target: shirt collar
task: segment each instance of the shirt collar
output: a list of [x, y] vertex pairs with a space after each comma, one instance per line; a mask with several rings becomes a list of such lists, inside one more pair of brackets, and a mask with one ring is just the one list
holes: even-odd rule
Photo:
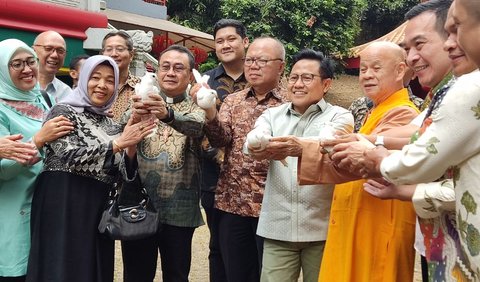
[[[281, 89], [279, 84], [277, 87], [273, 89], [268, 92], [264, 99], [267, 99], [271, 97], [272, 96], [277, 99], [279, 100], [283, 100], [282, 90]], [[245, 98], [251, 97], [255, 97], [255, 92], [253, 88], [251, 87], [245, 89], [248, 91], [246, 92], [246, 96]]]
[[455, 78], [454, 77], [452, 72], [450, 72], [442, 79], [440, 83], [433, 88], [432, 91], [433, 94], [437, 93], [437, 91], [441, 88], [446, 85], [452, 84]]
[[170, 97], [166, 96], [161, 90], [160, 94], [167, 104], [174, 104], [179, 103], [186, 99], [187, 97], [187, 93], [185, 92], [182, 94], [175, 97]]
[[56, 91], [59, 87], [59, 79], [57, 77], [53, 77], [55, 78], [45, 87], [45, 91], [52, 93], [56, 92]]
[[136, 76], [133, 76], [129, 71], [128, 75], [125, 85], [129, 85], [130, 87], [135, 88], [135, 85], [140, 82], [140, 78]]
[[232, 77], [227, 74], [224, 68], [223, 64], [220, 64], [215, 70], [213, 74], [214, 79], [217, 80], [221, 77], [225, 77], [225, 76], [230, 78], [236, 82], [238, 81], [245, 80], [244, 77], [244, 73], [241, 74], [237, 79], [233, 79]]
[[[315, 113], [320, 112], [320, 113], [324, 112], [327, 108], [328, 107], [328, 103], [322, 98], [321, 100], [316, 103], [309, 106], [303, 115], [310, 115], [308, 114]], [[289, 113], [291, 114], [298, 115], [302, 115], [293, 109], [293, 103], [290, 103], [290, 105], [288, 108]]]

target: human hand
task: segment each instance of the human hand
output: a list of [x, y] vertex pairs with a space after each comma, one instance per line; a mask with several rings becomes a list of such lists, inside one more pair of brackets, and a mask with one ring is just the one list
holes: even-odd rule
[[302, 156], [303, 147], [298, 137], [291, 135], [287, 136], [279, 137], [272, 137], [267, 145], [265, 150], [272, 155], [272, 159], [279, 160], [285, 159], [287, 156], [298, 157]]
[[53, 141], [70, 133], [74, 128], [74, 124], [67, 118], [63, 116], [57, 116], [45, 122], [40, 130], [36, 133], [32, 139], [35, 144], [37, 148], [42, 148], [45, 144], [45, 143]]
[[363, 166], [360, 170], [360, 174], [361, 174], [363, 178], [371, 178], [382, 177], [380, 167], [382, 160], [390, 154], [386, 148], [382, 146], [377, 146], [377, 147], [365, 151], [363, 161], [364, 159]]
[[140, 117], [153, 114], [159, 119], [163, 119], [168, 117], [168, 110], [166, 106], [166, 103], [160, 95], [153, 93], [148, 94], [149, 100], [142, 100], [141, 96], [137, 95], [132, 95], [133, 107], [132, 115], [134, 116], [135, 122], [142, 118]]
[[168, 110], [167, 105], [163, 98], [159, 94], [151, 93], [148, 96], [150, 99], [143, 102], [143, 104], [148, 112], [149, 114], [153, 114], [157, 118], [160, 120], [167, 118], [169, 113]]
[[0, 158], [3, 158], [12, 160], [22, 164], [26, 164], [30, 162], [31, 158], [37, 155], [37, 150], [34, 144], [21, 142], [21, 139], [24, 137], [20, 134], [16, 134], [14, 135], [7, 136], [0, 138]]
[[353, 133], [351, 134], [336, 135], [336, 138], [334, 139], [330, 139], [322, 140], [319, 144], [323, 147], [333, 147], [339, 144], [353, 142], [358, 141], [360, 140], [358, 134]]
[[153, 118], [144, 120], [134, 124], [133, 121], [133, 116], [128, 121], [120, 137], [116, 138], [114, 143], [118, 144], [120, 150], [133, 146], [134, 146], [138, 143], [144, 138], [152, 132], [152, 129], [156, 128], [157, 124], [157, 120]]
[[387, 181], [382, 178], [379, 179], [370, 179], [363, 184], [364, 190], [373, 196], [382, 199], [396, 199], [404, 201], [411, 201], [417, 185], [403, 185], [397, 186]]
[[335, 165], [340, 168], [351, 172], [358, 175], [361, 175], [360, 170], [363, 168], [365, 160], [364, 156], [364, 152], [371, 148], [375, 148], [375, 146], [367, 140], [360, 135], [346, 137], [345, 140], [359, 140], [355, 141], [346, 143], [341, 143], [334, 146], [330, 156]]

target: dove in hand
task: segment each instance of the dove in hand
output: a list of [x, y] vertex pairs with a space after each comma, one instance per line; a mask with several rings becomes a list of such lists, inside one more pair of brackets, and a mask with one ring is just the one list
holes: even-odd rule
[[149, 99], [148, 95], [152, 93], [157, 94], [159, 94], [159, 90], [158, 85], [157, 78], [156, 74], [148, 72], [146, 72], [144, 76], [141, 77], [141, 81], [135, 85], [135, 94], [141, 96], [143, 101], [144, 100], [149, 100]]
[[257, 150], [264, 150], [268, 143], [271, 138], [271, 136], [270, 135], [258, 130], [253, 130], [247, 134], [247, 140], [248, 146]]
[[198, 91], [196, 96], [197, 98], [197, 105], [203, 109], [209, 109], [215, 106], [217, 95], [216, 91], [212, 89], [209, 89], [204, 86], [203, 85], [207, 83], [209, 76], [207, 75], [201, 76], [201, 74], [195, 69], [193, 69], [193, 74], [195, 78], [196, 82], [202, 85], [200, 89]]
[[[143, 102], [144, 101], [150, 100], [149, 94], [159, 94], [159, 90], [157, 78], [156, 74], [150, 72], [146, 72], [144, 76], [141, 77], [141, 81], [135, 85], [135, 94], [141, 96]], [[145, 137], [148, 138], [155, 136], [156, 129], [150, 133], [150, 134]]]

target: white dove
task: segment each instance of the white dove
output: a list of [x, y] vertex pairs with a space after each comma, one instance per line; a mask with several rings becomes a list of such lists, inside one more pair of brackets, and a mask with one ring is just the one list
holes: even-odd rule
[[253, 130], [247, 134], [247, 140], [248, 146], [249, 146], [257, 150], [264, 150], [268, 143], [271, 138], [272, 137], [268, 134], [259, 130]]
[[[247, 134], [246, 141], [247, 139], [247, 145], [257, 150], [264, 150], [268, 144], [272, 136], [267, 132], [262, 131], [262, 130], [255, 129], [253, 130]], [[286, 167], [288, 167], [288, 162], [284, 159], [280, 160], [279, 161]]]
[[140, 95], [142, 98], [142, 100], [149, 100], [149, 99], [148, 95], [152, 93], [159, 94], [159, 90], [158, 85], [157, 78], [156, 74], [148, 72], [146, 72], [144, 76], [141, 77], [141, 81], [135, 85], [135, 91], [136, 95]]
[[[156, 74], [148, 72], [146, 72], [144, 76], [141, 77], [141, 81], [135, 85], [135, 94], [138, 95], [142, 97], [142, 101], [150, 100], [151, 99], [147, 96], [152, 93], [157, 94], [159, 94], [159, 89]], [[145, 137], [149, 138], [155, 136], [155, 134], [156, 130], [154, 128], [154, 131], [150, 134]]]
[[209, 76], [207, 75], [201, 76], [201, 74], [195, 69], [193, 69], [193, 74], [195, 78], [196, 82], [203, 86], [198, 90], [197, 95], [197, 105], [203, 109], [208, 109], [212, 108], [215, 104], [216, 102], [217, 94], [215, 90], [206, 88], [203, 84], [203, 83], [207, 83]]
[[[332, 140], [336, 138], [335, 135], [337, 130], [336, 129], [331, 123], [325, 123], [320, 130], [318, 137], [320, 141], [328, 140]], [[324, 146], [323, 148], [329, 153], [332, 151], [333, 147], [334, 146]]]

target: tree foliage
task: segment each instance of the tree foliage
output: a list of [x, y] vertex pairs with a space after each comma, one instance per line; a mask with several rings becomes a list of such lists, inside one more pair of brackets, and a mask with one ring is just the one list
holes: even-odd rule
[[182, 25], [208, 33], [212, 33], [214, 24], [223, 17], [220, 10], [220, 0], [172, 0], [167, 2], [167, 11], [171, 21]]
[[419, 0], [368, 0], [367, 7], [363, 13], [361, 29], [362, 30], [357, 40], [357, 43], [363, 43], [380, 37], [389, 32], [399, 25], [404, 22], [404, 14], [412, 7], [419, 3]]
[[289, 0], [224, 0], [221, 4], [222, 14], [226, 17], [241, 19], [246, 25], [250, 36], [254, 38], [263, 35], [270, 35], [279, 39], [284, 43], [288, 56], [293, 54], [304, 48], [316, 49], [328, 54], [346, 51], [352, 45], [360, 27], [359, 19], [366, 3], [362, 0], [345, 0], [341, 1], [327, 0], [313, 0], [309, 1]]
[[246, 25], [250, 39], [263, 35], [273, 36], [281, 40], [285, 45], [288, 57], [304, 48], [310, 48], [321, 51], [327, 54], [344, 53], [357, 43], [362, 43], [381, 36], [385, 34], [403, 22], [404, 13], [410, 8], [419, 2], [418, 0], [173, 0], [168, 2], [167, 9], [172, 21], [208, 33], [212, 33], [215, 22], [222, 18], [231, 18], [238, 19]]

